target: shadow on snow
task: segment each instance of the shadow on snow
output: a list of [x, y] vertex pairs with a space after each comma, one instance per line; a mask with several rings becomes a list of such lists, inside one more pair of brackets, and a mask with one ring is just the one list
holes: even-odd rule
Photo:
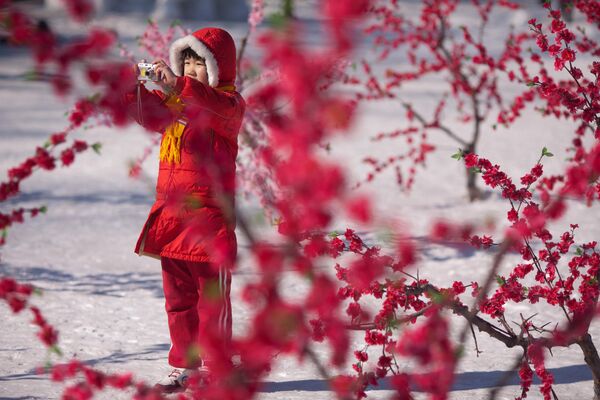
[[126, 204], [141, 205], [152, 205], [154, 199], [152, 195], [145, 193], [135, 193], [123, 191], [108, 191], [93, 193], [89, 193], [70, 195], [65, 195], [55, 194], [50, 191], [45, 191], [42, 190], [25, 193], [21, 193], [16, 197], [8, 200], [6, 204], [26, 202], [47, 202], [45, 203], [56, 202], [85, 203], [102, 203], [120, 205]]
[[[171, 345], [162, 343], [150, 346], [141, 352], [133, 353], [125, 353], [118, 351], [108, 356], [100, 358], [87, 360], [79, 360], [89, 366], [105, 366], [108, 364], [121, 364], [133, 361], [153, 361], [164, 360], [165, 354], [169, 349]], [[35, 370], [31, 370], [24, 373], [4, 376], [0, 376], [0, 382], [5, 381], [30, 380], [46, 380], [48, 376], [39, 374]]]
[[[122, 364], [133, 360], [144, 361], [155, 361], [164, 359], [164, 354], [170, 348], [169, 344], [158, 344], [147, 347], [144, 351], [134, 353], [123, 353], [118, 351], [108, 356], [89, 360], [81, 360], [91, 366], [105, 366], [109, 364]], [[458, 391], [493, 388], [504, 375], [506, 371], [474, 371], [470, 372], [463, 372], [456, 375], [456, 380], [451, 391]], [[268, 393], [299, 391], [313, 392], [330, 390], [328, 382], [322, 379], [309, 379], [305, 380], [285, 381], [280, 382], [266, 381], [262, 384], [261, 392]], [[586, 365], [572, 365], [548, 370], [554, 375], [555, 384], [568, 384], [592, 380], [591, 372]], [[24, 373], [4, 376], [0, 376], [0, 382], [23, 380], [43, 380], [48, 378], [44, 375], [37, 374], [34, 369]], [[380, 385], [375, 387], [369, 387], [368, 391], [393, 390], [388, 377], [380, 381]], [[515, 372], [505, 386], [519, 385], [519, 380]], [[536, 386], [541, 383], [536, 375], [532, 381]], [[420, 391], [414, 387], [413, 390]], [[147, 357], [152, 355], [156, 357]]]
[[[77, 276], [67, 272], [43, 267], [10, 267], [6, 265], [0, 264], [0, 275], [10, 276], [20, 282], [29, 282], [47, 292], [58, 291], [62, 292], [67, 291], [96, 295], [116, 297], [123, 297], [123, 293], [127, 293], [137, 290], [151, 291], [156, 298], [163, 298], [162, 279], [159, 272], [148, 273], [138, 272], [116, 273], [118, 274], [104, 273]], [[42, 287], [43, 282], [60, 285], [52, 287]]]
[[[506, 372], [504, 371], [475, 371], [456, 374], [456, 380], [451, 391], [456, 391], [480, 389], [493, 388]], [[305, 380], [278, 382], [265, 382], [261, 391], [266, 393], [293, 391], [329, 391], [329, 385], [326, 380], [312, 379]], [[592, 376], [589, 368], [585, 365], [572, 365], [548, 370], [554, 375], [555, 384], [567, 384], [592, 380]], [[380, 381], [380, 386], [374, 387], [369, 387], [368, 391], [393, 390], [388, 377]], [[521, 384], [515, 372], [508, 382], [507, 386]], [[538, 385], [541, 383], [536, 375], [533, 380], [534, 384]], [[417, 389], [413, 388], [414, 391], [420, 391]]]

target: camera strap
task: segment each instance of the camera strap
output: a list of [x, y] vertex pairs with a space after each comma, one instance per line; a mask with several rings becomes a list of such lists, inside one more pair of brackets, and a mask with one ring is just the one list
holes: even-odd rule
[[140, 122], [141, 125], [145, 124], [144, 123], [141, 94], [141, 82], [138, 81], [137, 84], [137, 110]]

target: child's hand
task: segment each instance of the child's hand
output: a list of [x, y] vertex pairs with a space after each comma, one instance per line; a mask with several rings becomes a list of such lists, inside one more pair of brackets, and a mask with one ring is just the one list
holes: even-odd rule
[[157, 60], [152, 63], [156, 66], [155, 71], [160, 79], [156, 83], [164, 89], [169, 90], [173, 89], [175, 86], [177, 77], [166, 63], [164, 60]]
[[[137, 63], [135, 63], [132, 68], [134, 73], [136, 77], [139, 77], [140, 73], [140, 71]], [[143, 83], [142, 81], [141, 83]]]

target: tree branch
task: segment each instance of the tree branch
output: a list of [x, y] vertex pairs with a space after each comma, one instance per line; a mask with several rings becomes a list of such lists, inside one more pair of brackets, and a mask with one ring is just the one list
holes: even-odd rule
[[432, 127], [438, 129], [447, 134], [451, 138], [459, 143], [461, 146], [466, 148], [469, 144], [465, 140], [461, 138], [457, 135], [451, 130], [447, 127], [439, 124], [435, 126], [431, 126], [425, 119], [421, 114], [414, 110], [410, 104], [402, 101], [401, 103], [404, 108], [411, 111], [416, 119], [425, 127]]
[[[414, 313], [395, 320], [395, 322], [399, 324], [403, 324], [409, 322], [413, 319], [418, 317], [424, 314], [432, 306], [430, 305]], [[361, 323], [357, 324], [352, 324], [346, 325], [345, 329], [354, 330], [359, 330], [357, 331], [366, 330], [379, 329], [375, 323]]]

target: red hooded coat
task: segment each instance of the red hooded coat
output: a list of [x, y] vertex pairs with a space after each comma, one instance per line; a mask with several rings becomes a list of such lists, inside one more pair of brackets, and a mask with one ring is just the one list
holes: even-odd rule
[[160, 91], [149, 91], [141, 85], [139, 93], [132, 93], [127, 96], [126, 102], [129, 112], [140, 123], [148, 129], [164, 133], [161, 145], [159, 173], [156, 188], [156, 200], [140, 235], [135, 250], [137, 254], [232, 266], [235, 261], [237, 250], [235, 231], [236, 224], [234, 211], [236, 158], [238, 149], [237, 139], [245, 108], [245, 102], [233, 85], [235, 78], [235, 46], [232, 38], [226, 31], [216, 28], [205, 28], [174, 42], [171, 48], [171, 67], [177, 75], [183, 74], [181, 52], [188, 46], [205, 59], [210, 86], [188, 77], [179, 76], [173, 92], [168, 96]]

